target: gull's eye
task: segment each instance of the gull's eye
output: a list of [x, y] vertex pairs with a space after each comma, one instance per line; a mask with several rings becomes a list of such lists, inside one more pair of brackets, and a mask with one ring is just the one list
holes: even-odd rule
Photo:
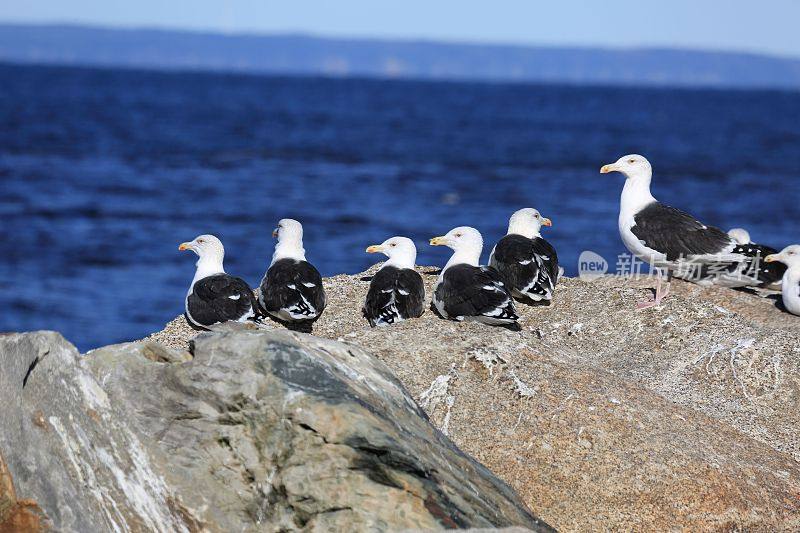
[[540, 215], [538, 213], [533, 216], [538, 219], [539, 217], [540, 219]]
[[457, 233], [456, 232], [455, 237], [457, 237], [457, 238], [462, 236], [462, 234], [461, 233]]
[[390, 245], [391, 247], [395, 247], [396, 245], [396, 243], [391, 243]]
[[629, 158], [628, 163], [632, 164], [635, 163], [635, 159], [630, 159]]
[[197, 242], [201, 244], [205, 242], [205, 240], [203, 239], [198, 239]]

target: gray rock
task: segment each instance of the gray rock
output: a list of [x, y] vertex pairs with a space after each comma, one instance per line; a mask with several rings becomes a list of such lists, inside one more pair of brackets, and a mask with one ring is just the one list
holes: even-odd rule
[[159, 471], [164, 459], [125, 423], [126, 413], [112, 403], [79, 356], [78, 351], [55, 332], [33, 333], [0, 337], [0, 357], [3, 367], [0, 380], [0, 449], [20, 497], [36, 499], [56, 529], [66, 531], [127, 530], [189, 531], [179, 506]]
[[234, 331], [202, 335], [193, 342], [194, 360], [183, 362], [187, 354], [148, 342], [105, 347], [80, 358], [73, 347], [53, 332], [0, 337], [0, 356], [4, 369], [0, 377], [0, 448], [21, 497], [36, 499], [56, 529], [67, 531], [121, 530], [180, 531], [387, 530], [523, 526], [535, 531], [551, 530], [531, 514], [514, 491], [436, 430], [387, 366], [358, 348], [297, 333], [252, 331]]

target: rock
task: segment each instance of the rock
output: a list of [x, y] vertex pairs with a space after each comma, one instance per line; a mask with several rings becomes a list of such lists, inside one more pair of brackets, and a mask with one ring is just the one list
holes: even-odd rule
[[202, 335], [193, 341], [193, 359], [186, 361], [185, 352], [142, 342], [100, 348], [81, 358], [72, 346], [52, 332], [1, 337], [0, 404], [11, 406], [0, 414], [0, 447], [21, 494], [37, 500], [55, 528], [61, 531], [187, 531], [384, 530], [461, 528], [524, 527], [534, 531], [552, 530], [534, 517], [512, 489], [438, 432], [386, 365], [358, 348], [297, 333], [239, 330]]
[[18, 494], [38, 502], [55, 528], [60, 531], [136, 530], [165, 531], [188, 531], [186, 520], [156, 465], [166, 460], [126, 424], [127, 413], [111, 403], [107, 395], [80, 358], [76, 349], [55, 332], [36, 333], [0, 337], [0, 357], [3, 367], [0, 380], [0, 450], [13, 477]]
[[33, 500], [18, 500], [11, 475], [0, 455], [0, 533], [35, 533], [44, 531], [47, 526], [47, 521], [38, 505]]
[[[675, 280], [662, 308], [636, 311], [633, 303], [644, 298], [654, 283], [609, 277], [592, 282], [564, 278], [550, 307], [518, 306], [523, 330], [520, 334], [474, 324], [443, 321], [429, 311], [421, 318], [387, 328], [370, 329], [359, 313], [372, 271], [324, 280], [330, 304], [314, 328], [314, 335], [344, 341], [374, 354], [389, 366], [436, 423], [460, 448], [474, 456], [516, 489], [538, 516], [560, 530], [620, 529], [625, 530], [797, 530], [800, 526], [800, 484], [798, 427], [800, 423], [800, 343], [800, 318], [776, 310], [774, 298], [717, 288], [705, 289]], [[156, 335], [160, 341], [184, 349], [195, 333], [186, 327], [181, 316]], [[421, 268], [429, 295], [435, 276], [430, 268]]]
[[[359, 313], [370, 273], [325, 279], [330, 304], [310, 336], [285, 332], [271, 323], [257, 329], [230, 327], [197, 337], [181, 316], [146, 341], [98, 349], [79, 359], [73, 348], [53, 333], [0, 337], [0, 405], [13, 407], [0, 413], [0, 446], [21, 497], [35, 499], [54, 524], [72, 532], [104, 522], [111, 501], [117, 521], [133, 530], [149, 529], [153, 520], [163, 520], [163, 530], [358, 529], [420, 530], [450, 526], [547, 528], [531, 517], [525, 505], [549, 524], [563, 530], [715, 530], [792, 531], [800, 529], [800, 445], [796, 430], [800, 417], [800, 345], [800, 319], [776, 310], [774, 298], [723, 289], [704, 289], [675, 280], [663, 308], [635, 311], [634, 302], [644, 298], [652, 282], [604, 278], [591, 282], [564, 278], [550, 307], [520, 307], [523, 332], [443, 321], [428, 311], [422, 318], [386, 328], [370, 329]], [[520, 497], [452, 445], [446, 436], [506, 481]], [[53, 437], [53, 417], [70, 438]], [[436, 276], [422, 268], [429, 291]], [[442, 432], [431, 430], [417, 404]]]

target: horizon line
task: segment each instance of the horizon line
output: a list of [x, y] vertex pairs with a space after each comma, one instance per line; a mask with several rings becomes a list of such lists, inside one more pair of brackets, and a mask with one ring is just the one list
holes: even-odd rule
[[344, 42], [359, 41], [404, 44], [422, 44], [446, 46], [509, 48], [535, 50], [605, 51], [622, 53], [671, 51], [704, 54], [716, 54], [736, 56], [748, 56], [788, 61], [800, 61], [800, 55], [782, 54], [776, 52], [741, 49], [710, 48], [673, 45], [653, 45], [647, 44], [623, 46], [600, 44], [591, 45], [542, 43], [534, 43], [449, 39], [429, 37], [360, 35], [328, 34], [298, 30], [274, 31], [243, 30], [229, 31], [218, 28], [180, 28], [169, 26], [143, 25], [100, 24], [77, 21], [14, 21], [0, 20], [0, 26], [26, 28], [67, 28], [126, 32], [145, 31], [225, 37], [247, 37], [252, 38], [293, 37]]

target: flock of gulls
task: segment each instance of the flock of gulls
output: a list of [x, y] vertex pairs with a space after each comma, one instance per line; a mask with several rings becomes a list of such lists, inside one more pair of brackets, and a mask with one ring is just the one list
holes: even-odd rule
[[[620, 172], [626, 179], [620, 202], [619, 231], [627, 250], [668, 278], [665, 287], [659, 274], [653, 299], [635, 304], [639, 310], [660, 305], [669, 292], [669, 281], [672, 276], [706, 286], [780, 288], [785, 310], [800, 316], [800, 245], [791, 245], [779, 251], [750, 241], [749, 233], [739, 227], [727, 233], [702, 223], [685, 212], [658, 202], [651, 193], [652, 168], [647, 159], [634, 153], [602, 167], [600, 173]], [[519, 331], [515, 301], [531, 305], [550, 304], [562, 272], [555, 248], [541, 236], [541, 228], [553, 224], [534, 208], [524, 208], [511, 215], [507, 233], [492, 249], [487, 266], [479, 264], [484, 245], [481, 234], [474, 227], [461, 226], [429, 241], [431, 246], [448, 246], [453, 252], [434, 284], [431, 307], [441, 318], [458, 321], [470, 320]], [[301, 223], [292, 219], [281, 219], [273, 234], [277, 241], [272, 260], [255, 293], [243, 279], [226, 274], [223, 265], [224, 247], [214, 235], [202, 235], [180, 245], [178, 250], [191, 250], [199, 257], [185, 303], [185, 317], [191, 327], [202, 330], [223, 322], [272, 319], [292, 329], [309, 330], [325, 309], [326, 297], [320, 272], [306, 260]], [[398, 235], [366, 249], [367, 253], [382, 253], [388, 258], [372, 278], [361, 312], [371, 326], [386, 326], [423, 315], [426, 299], [422, 277], [415, 269], [417, 249], [412, 239]]]

